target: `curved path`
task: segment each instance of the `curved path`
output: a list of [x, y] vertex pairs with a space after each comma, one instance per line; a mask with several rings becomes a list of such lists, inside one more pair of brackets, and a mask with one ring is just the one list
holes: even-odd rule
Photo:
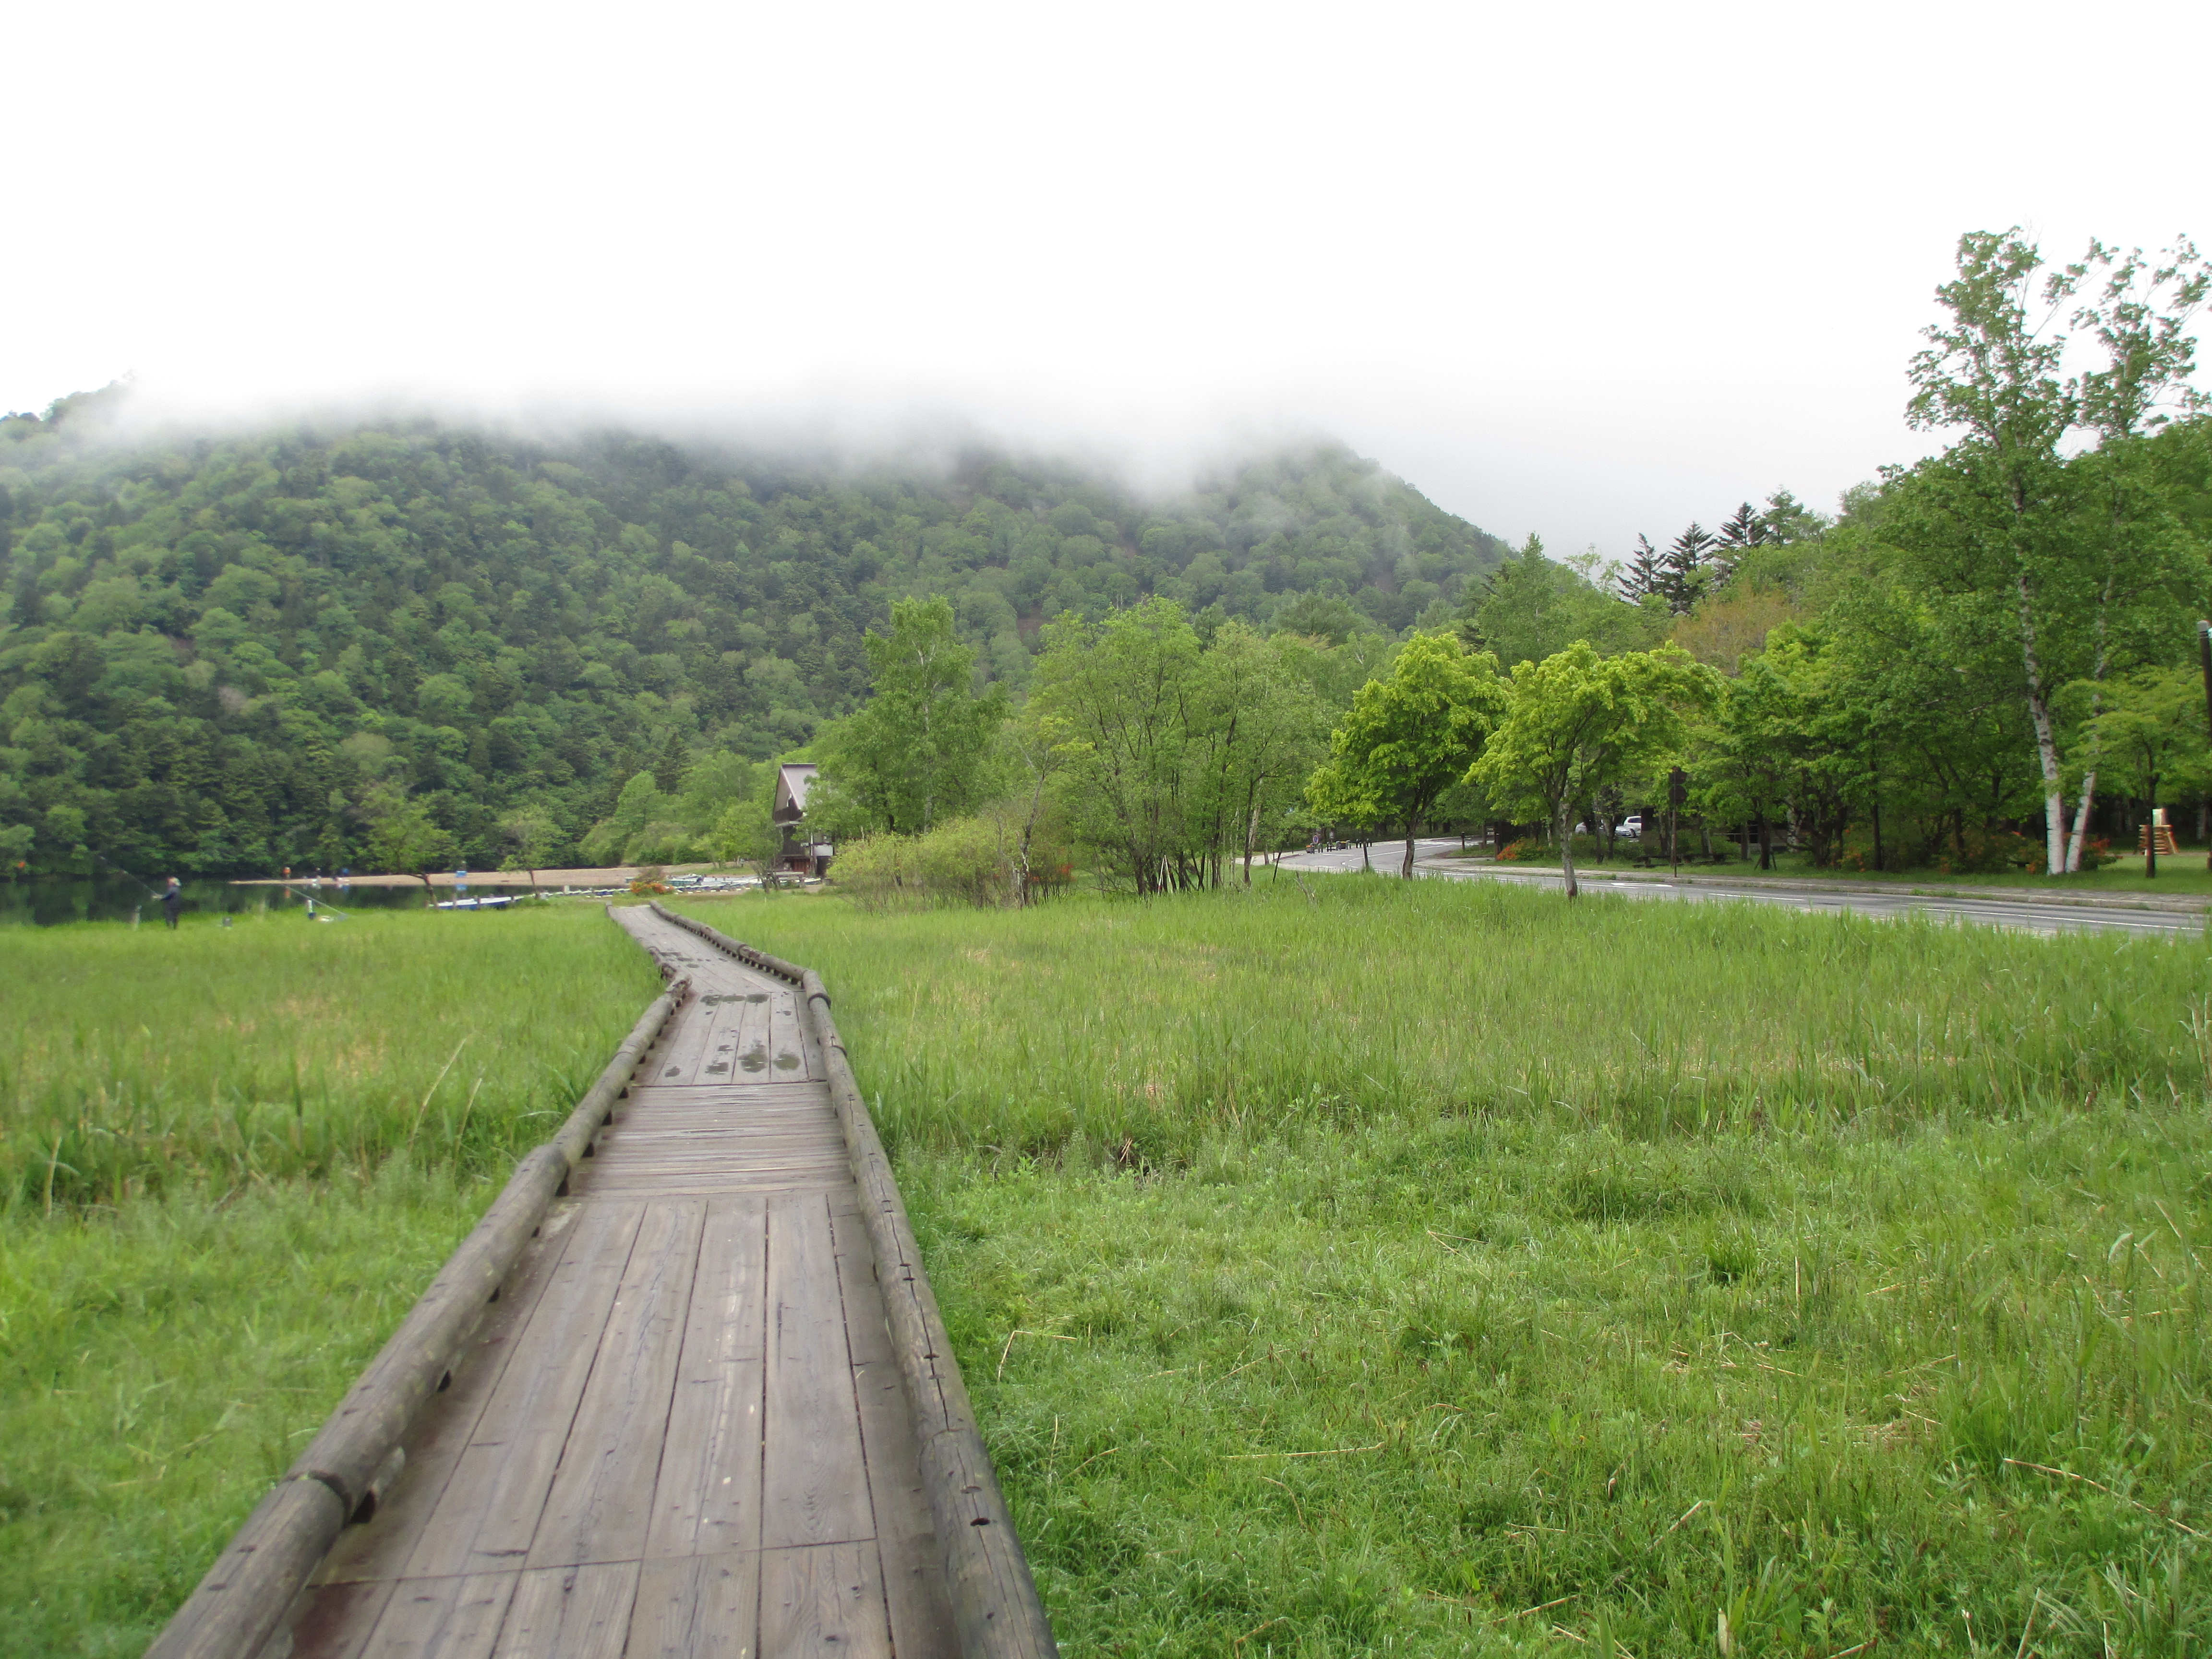
[[[2069, 931], [2115, 932], [2162, 936], [2200, 933], [2206, 927], [2206, 910], [2166, 902], [2155, 908], [2130, 905], [2124, 899], [2101, 905], [2070, 896], [2052, 902], [2001, 895], [1986, 898], [1954, 893], [1917, 894], [1908, 890], [1872, 884], [1858, 888], [1842, 883], [1787, 884], [1759, 878], [1702, 874], [1684, 881], [1639, 872], [1634, 879], [1610, 879], [1601, 871], [1580, 870], [1583, 893], [1697, 902], [1747, 900], [1805, 911], [1893, 917], [1910, 914], [2051, 933]], [[1462, 880], [1495, 881], [1560, 888], [1564, 879], [1554, 871], [1518, 871], [1455, 857], [1461, 844], [1455, 836], [1417, 841], [1415, 870], [1421, 876]], [[1282, 870], [1332, 873], [1359, 871], [1362, 855], [1356, 845], [1349, 850], [1289, 855], [1281, 860]], [[1370, 842], [1369, 856], [1376, 872], [1395, 877], [1401, 866], [1403, 842]]]
[[690, 979], [694, 994], [671, 1020], [565, 1199], [555, 1204], [464, 1363], [409, 1434], [404, 1477], [370, 1521], [349, 1528], [324, 1564], [293, 1626], [295, 1659], [656, 1659], [661, 1656], [936, 1659], [958, 1651], [903, 1389], [894, 1363], [842, 1136], [791, 984], [751, 971], [641, 907], [615, 913], [642, 946]]

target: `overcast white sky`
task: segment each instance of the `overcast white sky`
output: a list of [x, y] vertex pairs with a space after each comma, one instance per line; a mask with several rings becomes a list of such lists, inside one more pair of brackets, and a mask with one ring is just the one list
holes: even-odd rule
[[1047, 447], [1085, 440], [1151, 464], [1285, 428], [1331, 430], [1488, 530], [1613, 553], [1786, 484], [1814, 503], [1926, 446], [1903, 427], [1904, 370], [1960, 230], [2025, 223], [2067, 258], [2090, 237], [2160, 246], [2185, 229], [2212, 240], [2200, 119], [2212, 7], [2198, 4], [106, 4], [20, 7], [8, 20], [8, 255], [0, 273], [0, 407], [28, 408], [131, 371], [155, 398], [207, 409], [395, 392], [510, 410], [583, 404], [881, 430], [945, 413]]

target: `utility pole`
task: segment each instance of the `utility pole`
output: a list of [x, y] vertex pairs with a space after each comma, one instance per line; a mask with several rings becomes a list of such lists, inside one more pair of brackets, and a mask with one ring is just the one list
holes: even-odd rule
[[1679, 844], [1678, 838], [1679, 809], [1686, 803], [1687, 775], [1680, 767], [1671, 768], [1668, 776], [1668, 841], [1671, 874], [1679, 875]]

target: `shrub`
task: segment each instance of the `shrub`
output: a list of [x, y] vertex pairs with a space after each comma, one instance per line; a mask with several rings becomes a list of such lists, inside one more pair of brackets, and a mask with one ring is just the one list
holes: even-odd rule
[[1934, 861], [1934, 868], [1944, 873], [1998, 873], [2011, 870], [2031, 871], [2041, 866], [2045, 857], [2043, 847], [2013, 830], [1967, 830], [1957, 842], [1947, 848]]
[[[830, 872], [834, 884], [865, 908], [880, 910], [948, 905], [1008, 908], [1022, 902], [1021, 857], [1023, 817], [1010, 806], [945, 823], [921, 836], [873, 835], [842, 846]], [[1033, 891], [1063, 885], [1069, 878], [1066, 849], [1060, 835], [1041, 823], [1031, 837], [1029, 885]]]

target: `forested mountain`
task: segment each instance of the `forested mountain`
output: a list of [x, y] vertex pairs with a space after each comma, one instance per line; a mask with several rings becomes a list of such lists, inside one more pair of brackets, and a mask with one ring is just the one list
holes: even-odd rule
[[986, 677], [1024, 690], [1042, 623], [1066, 611], [1093, 619], [1151, 594], [1177, 600], [1197, 617], [1276, 624], [1290, 609], [1310, 631], [1440, 622], [1505, 548], [1344, 448], [1321, 444], [1228, 469], [1176, 499], [1152, 499], [1097, 471], [979, 452], [943, 467], [836, 468], [626, 432], [533, 439], [422, 420], [126, 444], [103, 430], [118, 393], [95, 393], [0, 422], [0, 856], [12, 870], [79, 870], [95, 856], [140, 871], [233, 872], [372, 861], [376, 826], [482, 866], [519, 849], [545, 863], [568, 857], [641, 768], [673, 794], [696, 760], [788, 752], [865, 692], [864, 633], [902, 596], [945, 594]]

